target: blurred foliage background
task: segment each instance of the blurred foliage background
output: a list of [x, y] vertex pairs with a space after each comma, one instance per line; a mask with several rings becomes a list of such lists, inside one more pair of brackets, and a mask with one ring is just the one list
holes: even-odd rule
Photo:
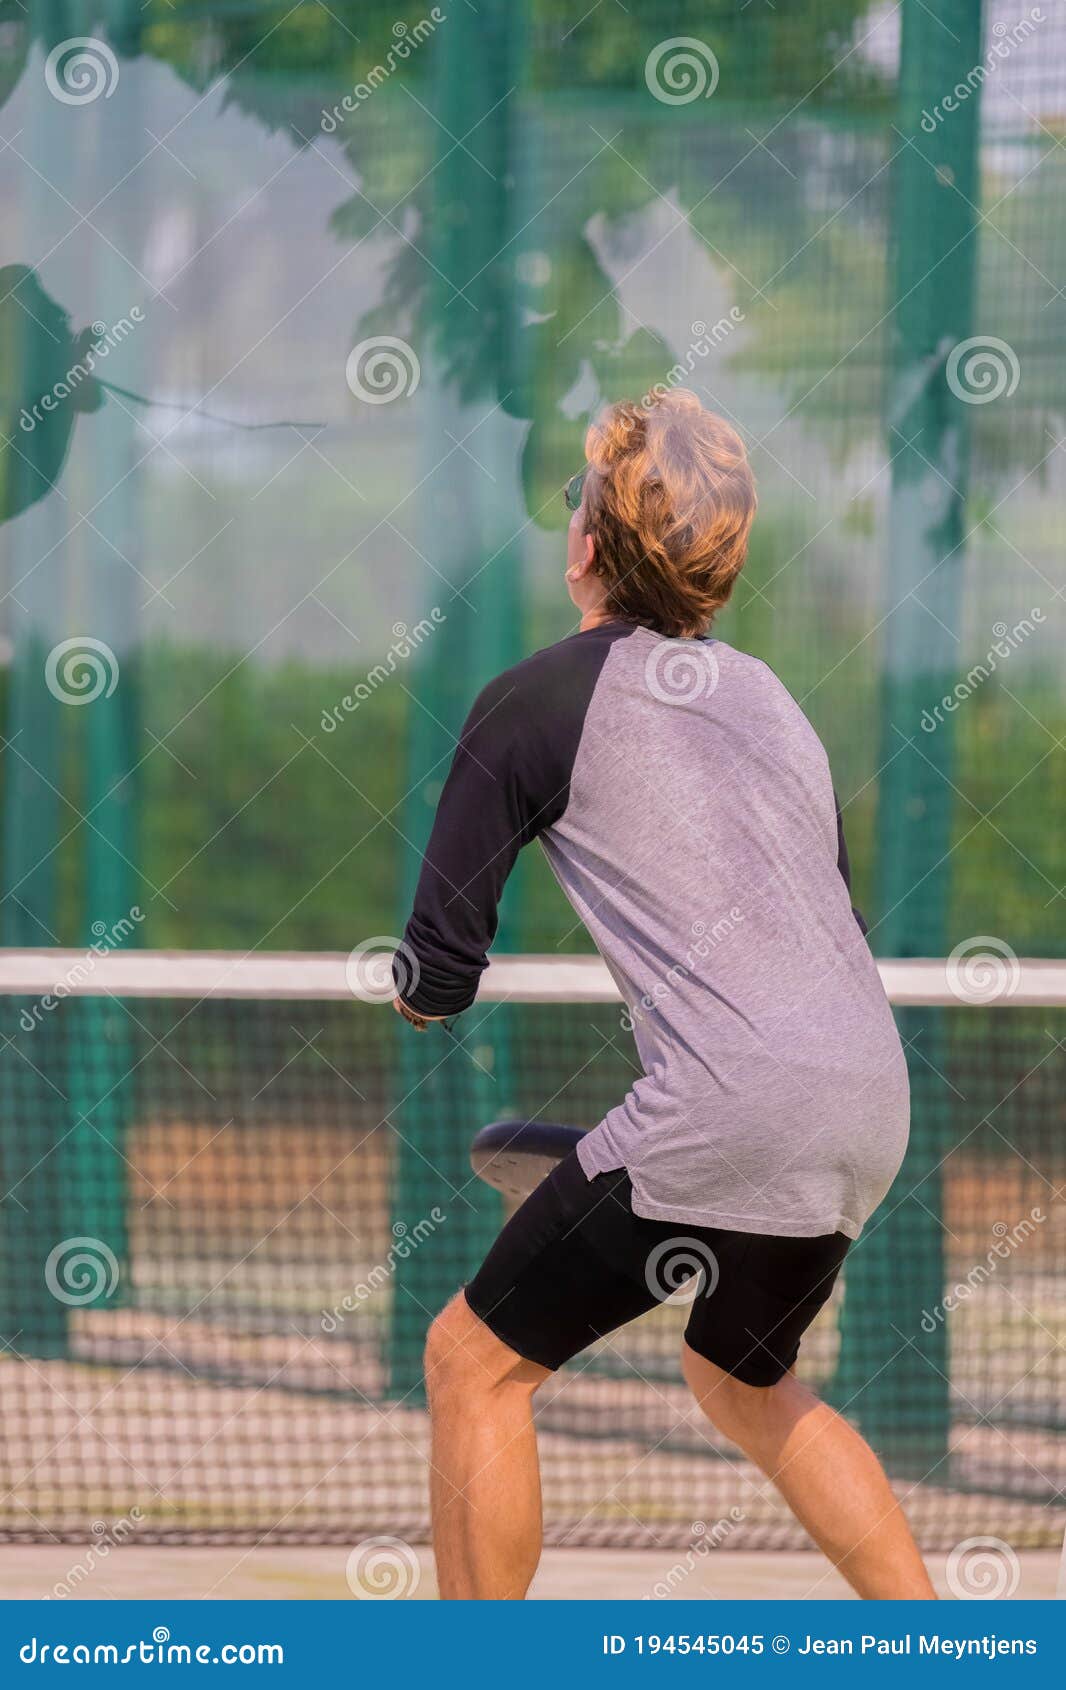
[[[999, 60], [968, 104], [926, 130], [902, 72], [902, 7], [879, 0], [605, 2], [587, 15], [557, 0], [408, 5], [378, 3], [0, 0], [0, 293], [0, 542], [4, 554], [5, 936], [8, 943], [75, 942], [137, 901], [147, 912], [138, 940], [157, 945], [348, 949], [367, 935], [397, 929], [455, 732], [476, 687], [506, 663], [574, 627], [562, 582], [562, 484], [580, 463], [586, 422], [604, 400], [640, 393], [676, 371], [748, 439], [762, 500], [748, 568], [718, 632], [773, 664], [824, 735], [845, 809], [859, 892], [879, 949], [939, 950], [975, 933], [996, 933], [1021, 953], [1063, 947], [1062, 467], [1064, 92], [1062, 18], [1044, 20]], [[1021, 379], [995, 401], [941, 410], [911, 427], [912, 386], [940, 382], [945, 352], [901, 325], [901, 265], [936, 237], [937, 197], [972, 225], [938, 273], [940, 311], [965, 298], [970, 331], [1008, 345]], [[906, 454], [957, 495], [961, 538], [950, 546], [950, 591], [926, 593], [908, 541]], [[500, 940], [523, 950], [583, 945], [549, 877], [533, 862], [509, 890]], [[88, 635], [109, 646], [121, 674], [114, 696], [74, 709], [44, 687], [45, 656], [60, 641]], [[368, 403], [345, 379], [352, 348], [380, 336], [402, 341], [419, 374], [391, 403]], [[116, 68], [98, 99], [64, 102], [49, 87], [49, 54], [78, 35], [104, 43]], [[878, 853], [908, 854], [908, 826], [930, 824], [937, 859], [901, 926]], [[944, 64], [957, 64], [967, 22], [984, 56], [1018, 20], [1000, 6], [956, 1], [942, 13]], [[680, 103], [655, 97], [648, 70], [662, 43], [690, 37], [709, 88]], [[920, 723], [938, 700], [1036, 607], [1042, 618], [933, 736]], [[104, 329], [132, 318], [144, 316], [40, 426], [22, 419]], [[972, 203], [959, 170], [969, 133], [977, 164]], [[360, 685], [364, 696], [329, 729], [322, 719]], [[908, 164], [923, 172], [921, 192], [900, 191]]]

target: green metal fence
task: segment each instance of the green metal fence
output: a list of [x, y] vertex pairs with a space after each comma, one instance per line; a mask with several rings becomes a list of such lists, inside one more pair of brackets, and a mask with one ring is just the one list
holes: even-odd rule
[[[602, 401], [680, 380], [736, 421], [749, 441], [761, 496], [750, 560], [720, 632], [774, 664], [827, 741], [876, 951], [940, 955], [980, 934], [1036, 956], [1063, 949], [1062, 463], [1066, 22], [1052, 9], [857, 0], [602, 5], [583, 18], [555, 0], [480, 0], [480, 6], [104, 4], [0, 2], [0, 539], [5, 557], [2, 932], [6, 942], [346, 949], [402, 923], [436, 796], [466, 705], [487, 677], [572, 625], [562, 582], [562, 482], [580, 464], [586, 423]], [[949, 1430], [945, 1328], [898, 1350], [888, 1315], [935, 1299], [945, 1273], [940, 1162], [977, 1122], [942, 1105], [943, 1030], [905, 1017], [916, 1132], [890, 1217], [853, 1256], [833, 1391], [905, 1468], [942, 1457]], [[4, 1095], [36, 1087], [31, 1134], [1, 1148], [6, 1186], [34, 1196], [0, 1206], [8, 1259], [40, 1258], [61, 1231], [94, 1230], [123, 1261], [129, 1251], [125, 1143], [137, 1030], [119, 1012], [82, 1004], [91, 1062], [55, 1091], [65, 1058], [42, 1032], [36, 1079], [9, 1047], [0, 1052]], [[466, 1130], [512, 1096], [517, 1011], [498, 1008], [480, 1031], [475, 1059], [395, 1039], [391, 1211], [398, 1225], [462, 1182]], [[423, 1328], [499, 1225], [495, 1201], [468, 1193], [446, 1274], [428, 1254], [406, 1264], [391, 1312], [391, 1393], [417, 1392]], [[502, 909], [501, 949], [581, 948], [584, 942], [540, 863], [518, 872]], [[43, 1355], [64, 1350], [68, 1317], [38, 1289], [29, 1320]], [[28, 1309], [6, 1289], [4, 1335], [24, 1329]], [[69, 676], [61, 654], [87, 642], [88, 670]], [[80, 70], [70, 43], [92, 38]]]

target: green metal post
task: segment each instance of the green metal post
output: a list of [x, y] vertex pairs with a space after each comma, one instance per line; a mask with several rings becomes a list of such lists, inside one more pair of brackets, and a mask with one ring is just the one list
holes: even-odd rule
[[[94, 419], [81, 460], [87, 465], [86, 506], [97, 505], [93, 526], [80, 529], [77, 557], [89, 634], [108, 648], [103, 661], [114, 678], [84, 710], [85, 755], [83, 799], [85, 804], [83, 943], [117, 949], [138, 941], [141, 915], [137, 833], [139, 674], [137, 655], [137, 603], [144, 594], [138, 477], [132, 470], [143, 448], [128, 404], [112, 396]], [[127, 1162], [124, 1153], [139, 1038], [135, 1023], [123, 1005], [92, 994], [71, 1001], [68, 1068], [72, 1121], [65, 1157], [66, 1203], [71, 1230], [102, 1241], [120, 1264], [118, 1289], [105, 1297], [111, 1306], [128, 1295]], [[124, 260], [109, 248], [101, 255], [96, 272], [97, 300], [92, 315], [111, 324], [140, 299], [146, 317], [122, 342], [123, 384], [141, 390], [153, 315], [167, 308], [143, 299], [143, 285]], [[117, 125], [98, 101], [99, 122], [86, 129], [86, 200], [104, 184], [123, 180], [129, 174], [129, 136], [142, 130], [129, 109], [125, 125]], [[128, 56], [137, 54], [143, 16], [135, 0], [110, 0], [107, 17], [112, 38]], [[134, 251], [143, 220], [138, 177], [132, 179], [116, 202], [128, 228], [115, 244], [124, 252]], [[142, 65], [132, 56], [124, 72], [123, 95], [128, 109], [140, 96]]]
[[[0, 937], [7, 948], [55, 945], [58, 938], [58, 867], [56, 849], [60, 834], [61, 747], [71, 714], [46, 685], [47, 658], [58, 637], [55, 608], [62, 598], [63, 541], [70, 524], [67, 508], [53, 492], [42, 492], [62, 462], [62, 445], [55, 445], [56, 432], [42, 427], [38, 437], [17, 438], [18, 452], [8, 453], [3, 512], [23, 512], [18, 524], [4, 533], [19, 612], [13, 619], [14, 648], [8, 676], [8, 708], [3, 730], [3, 856], [0, 868]], [[38, 999], [2, 998], [0, 1008], [0, 1342], [32, 1356], [59, 1356], [67, 1350], [69, 1308], [51, 1293], [44, 1275], [49, 1254], [65, 1237], [60, 1151], [70, 1122], [64, 1075], [62, 1010], [43, 1013]], [[11, 385], [32, 400], [52, 384], [51, 350], [55, 325], [41, 333], [41, 305], [28, 278], [20, 290], [29, 308], [15, 345], [6, 348], [18, 372]], [[30, 98], [25, 145], [46, 179], [61, 181], [65, 160], [58, 146], [53, 103], [42, 84]], [[24, 170], [21, 224], [33, 251], [40, 183]], [[52, 28], [62, 19], [60, 6], [43, 7]]]
[[[513, 256], [507, 249], [517, 173], [521, 167], [516, 86], [522, 82], [524, 2], [492, 0], [475, 14], [458, 8], [438, 37], [434, 113], [442, 126], [434, 208], [436, 289], [432, 327], [439, 354], [431, 422], [424, 442], [431, 472], [432, 534], [427, 541], [436, 573], [426, 576], [430, 601], [445, 610], [447, 621], [422, 650], [425, 658], [411, 684], [410, 787], [403, 830], [412, 845], [423, 847], [459, 729], [477, 687], [521, 655], [520, 553], [509, 535], [518, 527], [507, 491], [514, 485], [515, 425], [497, 411], [475, 430], [479, 411], [462, 403], [440, 373], [460, 346], [478, 361], [479, 392], [489, 394], [483, 415], [510, 380]], [[398, 1132], [393, 1224], [412, 1226], [438, 1206], [448, 1219], [397, 1272], [389, 1342], [390, 1390], [397, 1396], [420, 1393], [424, 1337], [429, 1321], [481, 1260], [501, 1224], [500, 1200], [470, 1177], [469, 1142], [476, 1128], [510, 1107], [509, 1012], [491, 1007], [469, 1013], [458, 1044], [436, 1029], [420, 1037], [398, 1024], [400, 1105], [393, 1120]], [[513, 887], [501, 918], [498, 948], [513, 944]], [[413, 874], [405, 890], [405, 908], [413, 891]]]
[[[877, 952], [887, 956], [941, 955], [945, 949], [950, 878], [953, 743], [950, 719], [931, 733], [922, 730], [923, 715], [954, 683], [961, 594], [967, 461], [967, 405], [951, 391], [945, 372], [950, 348], [971, 335], [977, 243], [979, 103], [976, 93], [937, 121], [930, 114], [981, 58], [981, 0], [948, 0], [936, 9], [908, 0], [903, 12], [898, 155], [895, 165], [893, 371], [888, 397], [888, 445], [893, 461], [888, 540], [882, 745], [880, 751]], [[840, 1365], [834, 1391], [897, 1472], [924, 1474], [943, 1461], [949, 1440], [948, 1337], [945, 1322], [921, 1317], [943, 1301], [945, 1266], [939, 1164], [949, 1142], [951, 1093], [946, 1085], [943, 1014], [935, 1011], [906, 1011], [898, 1019], [908, 1053], [912, 1092], [912, 1138], [904, 1166], [884, 1208], [849, 1257]]]
[[[61, 1197], [61, 1145], [69, 1122], [64, 1077], [62, 1009], [45, 1014], [36, 998], [0, 998], [0, 1343], [34, 1356], [62, 1356], [67, 1350], [68, 1308], [49, 1291], [44, 1271], [51, 1250], [65, 1238]], [[3, 760], [4, 826], [0, 933], [6, 948], [52, 944], [56, 929], [56, 857], [60, 728], [63, 709], [44, 686], [45, 665], [51, 641], [36, 620], [19, 635], [11, 667]], [[33, 616], [39, 591], [24, 592], [23, 601]]]

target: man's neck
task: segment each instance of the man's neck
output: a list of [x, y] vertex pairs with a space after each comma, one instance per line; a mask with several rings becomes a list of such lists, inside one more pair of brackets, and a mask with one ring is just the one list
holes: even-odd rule
[[615, 619], [611, 613], [601, 606], [590, 609], [583, 614], [579, 626], [579, 631], [584, 632]]

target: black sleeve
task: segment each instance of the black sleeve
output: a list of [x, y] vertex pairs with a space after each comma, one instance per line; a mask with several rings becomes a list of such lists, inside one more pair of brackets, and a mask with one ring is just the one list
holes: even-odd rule
[[[834, 790], [834, 801], [836, 809], [838, 849], [838, 868], [850, 898], [851, 892], [851, 873], [839, 799]], [[866, 935], [869, 929], [862, 914], [853, 903], [852, 910], [861, 932]]]
[[565, 640], [524, 660], [489, 684], [479, 696], [465, 724], [439, 804], [394, 973], [398, 992], [406, 1006], [425, 1016], [450, 1016], [473, 1004], [498, 922], [498, 902], [519, 850], [558, 820], [567, 808], [571, 775], [591, 697], [612, 644], [632, 630], [620, 624], [607, 624]]
[[498, 922], [498, 902], [519, 850], [561, 815], [569, 798], [569, 768], [552, 736], [530, 714], [526, 688], [510, 672], [489, 685], [478, 698], [465, 725], [438, 806], [402, 948], [393, 972], [404, 1002], [417, 1013], [433, 1016], [454, 1015], [472, 1004]]

